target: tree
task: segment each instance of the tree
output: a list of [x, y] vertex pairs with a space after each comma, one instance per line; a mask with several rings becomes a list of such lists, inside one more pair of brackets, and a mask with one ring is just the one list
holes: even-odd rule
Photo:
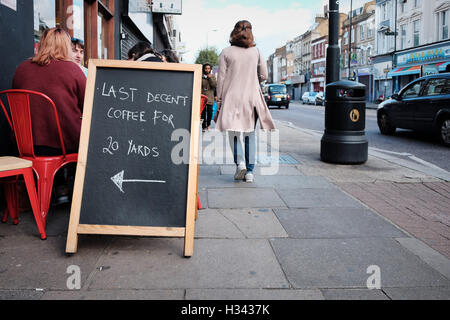
[[219, 56], [216, 48], [214, 47], [210, 47], [207, 49], [205, 48], [200, 50], [197, 55], [197, 57], [195, 61], [196, 64], [203, 64], [208, 63], [214, 66], [218, 65], [218, 56]]

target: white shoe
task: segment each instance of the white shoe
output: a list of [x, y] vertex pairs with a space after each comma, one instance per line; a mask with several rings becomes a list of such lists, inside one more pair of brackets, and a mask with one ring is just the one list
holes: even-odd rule
[[235, 180], [243, 180], [245, 176], [246, 172], [246, 168], [245, 164], [239, 164], [237, 168], [234, 177]]
[[245, 181], [248, 183], [252, 183], [254, 180], [254, 176], [252, 172], [249, 172], [245, 174]]

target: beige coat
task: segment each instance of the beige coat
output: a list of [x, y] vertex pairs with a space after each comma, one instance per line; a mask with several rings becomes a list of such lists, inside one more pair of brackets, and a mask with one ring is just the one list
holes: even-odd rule
[[255, 120], [255, 108], [259, 118], [261, 129], [271, 130], [275, 128], [270, 112], [266, 104], [259, 83], [267, 79], [267, 66], [264, 59], [256, 47], [244, 48], [236, 46], [231, 46], [224, 49], [219, 56], [219, 69], [217, 83], [217, 96], [220, 102], [219, 107], [220, 109], [216, 125], [216, 129], [220, 131], [231, 130], [245, 132], [249, 132], [254, 130]]

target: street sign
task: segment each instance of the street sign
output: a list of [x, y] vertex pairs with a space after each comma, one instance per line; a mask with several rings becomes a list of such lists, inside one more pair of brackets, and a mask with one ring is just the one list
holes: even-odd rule
[[185, 237], [184, 256], [191, 256], [193, 252], [194, 224], [197, 202], [201, 77], [201, 65], [175, 64], [105, 60], [90, 60], [85, 99], [77, 168], [66, 249], [68, 253], [76, 253], [78, 234], [96, 234]]
[[163, 0], [155, 1], [156, 0], [152, 1], [152, 11], [156, 13], [171, 14], [176, 14], [181, 15], [182, 13], [182, 0]]

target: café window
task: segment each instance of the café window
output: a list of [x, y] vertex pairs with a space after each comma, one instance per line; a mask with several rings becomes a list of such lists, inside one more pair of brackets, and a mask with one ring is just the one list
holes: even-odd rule
[[41, 36], [45, 29], [51, 28], [56, 26], [56, 8], [54, 0], [34, 0], [34, 32], [35, 42], [39, 42]]
[[83, 19], [84, 4], [84, 0], [33, 0], [34, 10], [34, 32], [35, 42], [38, 43], [42, 34], [45, 29], [56, 27], [60, 27], [68, 31], [70, 35], [84, 41], [84, 17]]

